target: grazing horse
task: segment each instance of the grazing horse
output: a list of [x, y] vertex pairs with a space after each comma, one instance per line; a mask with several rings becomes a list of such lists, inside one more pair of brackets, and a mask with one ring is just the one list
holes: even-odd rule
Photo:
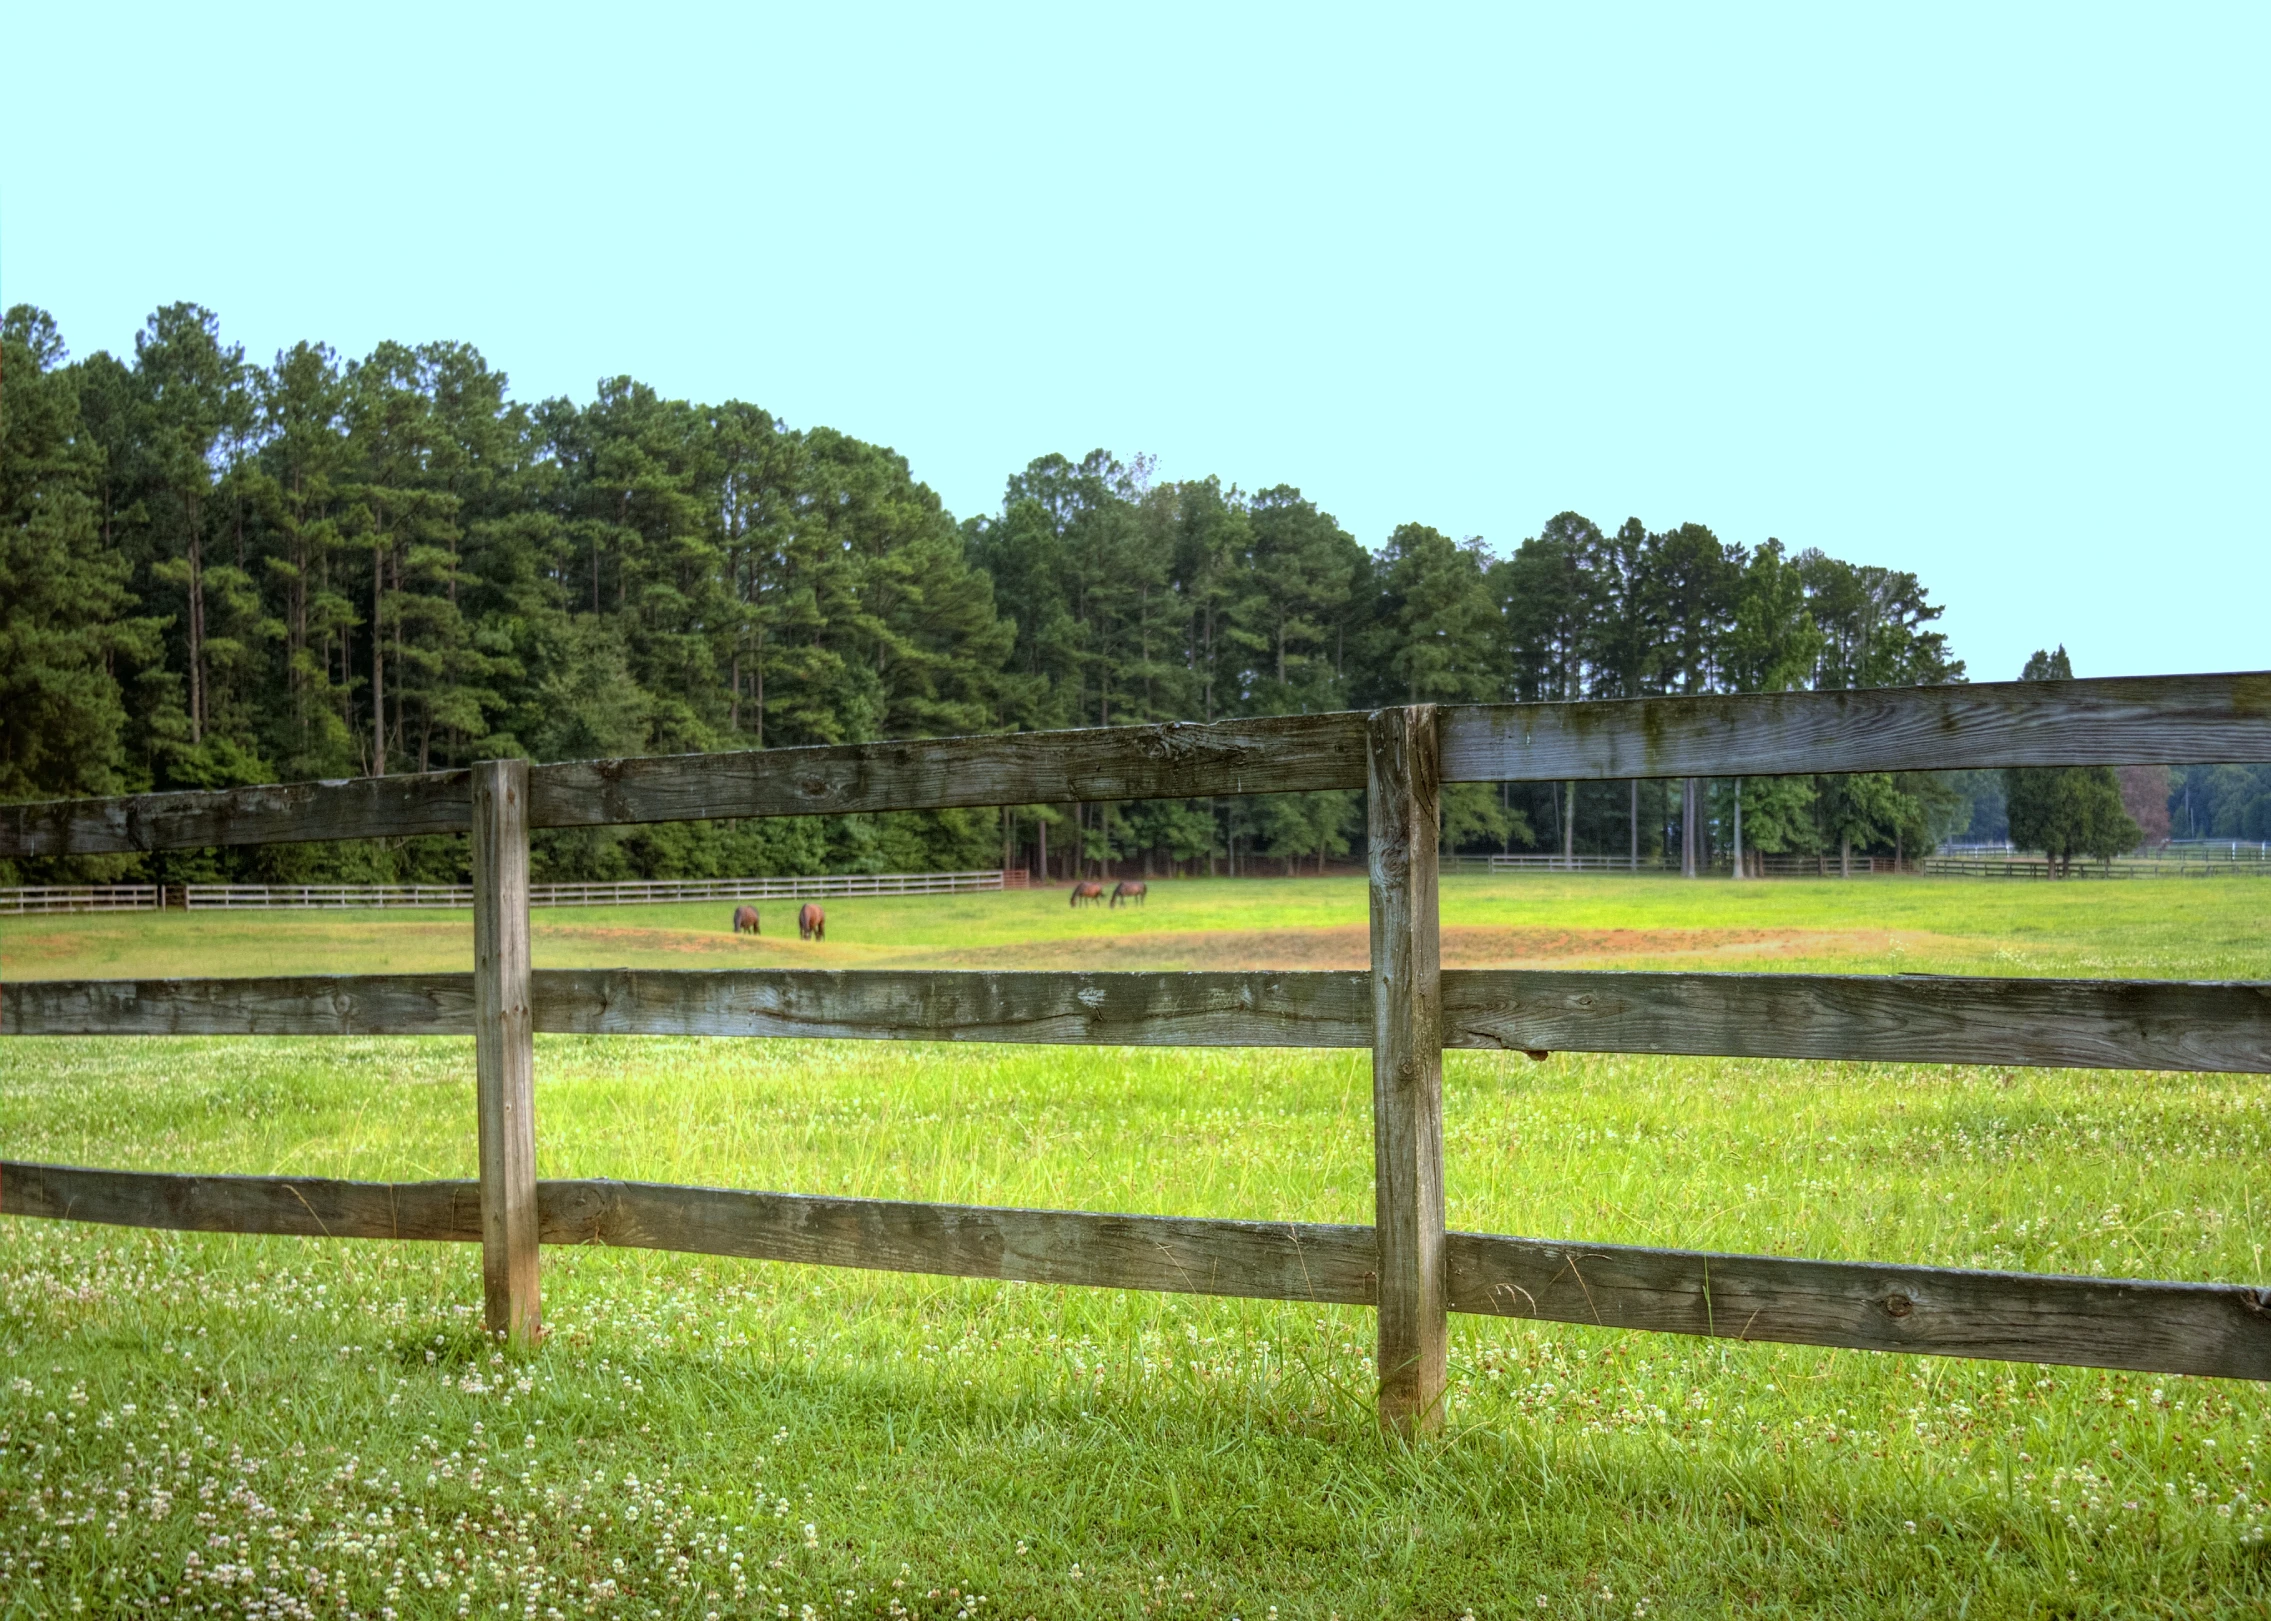
[[1142, 881], [1126, 880], [1117, 883], [1110, 897], [1109, 906], [1115, 908], [1121, 905], [1123, 900], [1132, 905], [1142, 905], [1148, 891], [1148, 884]]
[[801, 905], [798, 916], [799, 939], [815, 941], [824, 940], [825, 926], [825, 915], [822, 907], [812, 901]]
[[759, 910], [754, 906], [746, 905], [737, 906], [733, 914], [733, 930], [737, 934], [761, 934]]
[[1072, 891], [1070, 904], [1076, 908], [1084, 902], [1102, 902], [1104, 898], [1104, 890], [1100, 882], [1092, 881], [1082, 881], [1075, 884]]

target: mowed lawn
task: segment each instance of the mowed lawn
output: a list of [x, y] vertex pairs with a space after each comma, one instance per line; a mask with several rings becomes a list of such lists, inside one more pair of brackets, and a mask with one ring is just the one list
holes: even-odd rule
[[[1456, 1317], [1447, 1433], [1408, 1451], [1373, 1432], [1366, 1311], [862, 1274], [633, 1252], [546, 1250], [547, 1346], [510, 1364], [480, 1342], [478, 1257], [471, 1247], [245, 1239], [0, 1220], [0, 1615], [729, 1616], [2195, 1615], [2271, 1608], [2261, 1389], [2244, 1383], [1757, 1346]], [[1454, 1226], [1562, 1238], [2265, 1284], [2271, 1083], [2251, 1077], [1453, 1053], [1446, 1061], [1446, 1171]], [[540, 1038], [541, 1172], [1093, 1209], [1368, 1221], [1369, 1070], [1362, 1054]], [[1533, 875], [1445, 881], [1446, 962], [2271, 979], [2271, 884], [2248, 879], [2051, 885], [1945, 880], [1757, 883]], [[0, 1157], [137, 1167], [404, 1178], [473, 1173], [471, 1042], [405, 1040], [12, 1040], [0, 1044]], [[762, 938], [734, 940], [723, 905], [538, 912], [540, 966], [1353, 967], [1364, 961], [1364, 885], [1331, 879], [1158, 884], [1141, 912], [1070, 911], [1064, 892], [829, 902], [830, 940], [801, 945], [788, 904], [767, 905]], [[39, 917], [0, 921], [0, 979], [463, 969], [471, 951], [466, 913]]]

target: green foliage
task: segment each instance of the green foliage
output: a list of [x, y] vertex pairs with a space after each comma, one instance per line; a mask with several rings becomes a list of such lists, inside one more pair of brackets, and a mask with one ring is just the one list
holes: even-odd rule
[[[1959, 679], [1914, 575], [1724, 542], [1703, 525], [1601, 527], [1565, 511], [1507, 554], [1413, 521], [1369, 551], [1298, 489], [1157, 480], [1148, 458], [1041, 456], [1007, 481], [999, 512], [957, 523], [896, 453], [825, 427], [792, 428], [754, 404], [675, 401], [627, 376], [604, 379], [590, 401], [511, 402], [505, 376], [467, 344], [383, 342], [358, 359], [306, 341], [253, 364], [209, 310], [185, 302], [153, 313], [131, 356], [68, 360], [51, 320], [25, 305], [7, 316], [0, 643], [0, 799], [434, 769], [516, 752], [541, 759], [854, 742], [937, 734], [1299, 713], [1389, 703], [1523, 701]], [[1025, 808], [1009, 818], [885, 818], [761, 836], [721, 826], [549, 839], [540, 858], [559, 876], [713, 871], [721, 864], [1036, 862], [1046, 824], [1053, 868], [1108, 860], [1195, 871], [1345, 857], [1361, 831], [1347, 794], [1264, 803]], [[1911, 786], [1819, 784], [1771, 791], [1757, 822], [1762, 847], [1802, 848], [1807, 837], [1894, 843], [1933, 819]], [[109, 863], [154, 875], [425, 876], [456, 861], [395, 843], [292, 853], [224, 852]], [[1547, 785], [1461, 787], [1447, 798], [1443, 834], [1455, 849], [1558, 843], [1565, 802]], [[1577, 847], [1624, 846], [1634, 818], [1585, 795]]]
[[[2142, 833], [2123, 804], [2120, 782], [2112, 767], [2016, 768], [2003, 773], [2005, 801], [2012, 841], [2023, 849], [2042, 851], [2064, 875], [2076, 858], [2107, 859], [2136, 848]], [[2023, 670], [2021, 680], [2072, 680], [2071, 663], [2062, 645], [2053, 652], [2037, 651]]]
[[2122, 804], [2118, 781], [2110, 767], [2085, 768], [2023, 768], [2006, 772], [2006, 801], [2012, 840], [2022, 849], [2041, 851], [2067, 870], [2075, 858], [2107, 859], [2135, 848], [2140, 832]]
[[[1775, 854], [1816, 852], [1823, 847], [1823, 829], [1816, 814], [1819, 803], [1814, 779], [1801, 777], [1745, 778], [1739, 782], [1744, 850]], [[1717, 791], [1731, 798], [1739, 786], [1731, 781]], [[1733, 808], [1731, 801], [1721, 814], [1731, 829]]]
[[98, 510], [92, 495], [100, 455], [79, 431], [79, 402], [56, 329], [44, 314], [18, 305], [0, 323], [0, 369], [8, 383], [0, 398], [0, 799], [107, 793], [118, 788], [126, 717], [110, 664], [114, 658], [154, 653], [155, 622], [125, 618], [132, 604], [125, 560], [101, 545]]
[[2175, 772], [2170, 795], [2172, 837], [2271, 841], [2271, 764], [2192, 767]]
[[1375, 674], [1374, 701], [1385, 703], [1454, 703], [1487, 701], [1499, 695], [1498, 661], [1499, 615], [1486, 581], [1487, 556], [1478, 538], [1461, 545], [1432, 527], [1409, 522], [1395, 529], [1375, 565], [1381, 595], [1367, 641]]

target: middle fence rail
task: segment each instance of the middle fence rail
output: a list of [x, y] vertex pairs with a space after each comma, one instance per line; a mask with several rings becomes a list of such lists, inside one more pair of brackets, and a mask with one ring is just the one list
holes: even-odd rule
[[[2271, 1074], [2271, 982], [1450, 970], [1439, 967], [1436, 834], [1442, 782], [2271, 760], [2271, 673], [2248, 674], [1377, 712], [541, 766], [509, 761], [421, 776], [7, 808], [0, 816], [0, 858], [454, 831], [474, 833], [476, 944], [469, 974], [10, 983], [0, 1001], [0, 1034], [473, 1034], [481, 1178], [408, 1185], [0, 1164], [0, 1213], [188, 1230], [480, 1242], [489, 1328], [523, 1349], [540, 1336], [537, 1260], [541, 1244], [585, 1242], [980, 1277], [1331, 1302], [1376, 1308], [1381, 1422], [1403, 1433], [1440, 1423], [1449, 1311], [1805, 1344], [2271, 1379], [2271, 1292], [2257, 1283], [2148, 1282], [1602, 1245], [1445, 1230], [1440, 1053], [1447, 1047], [2171, 1069]], [[1255, 974], [533, 970], [526, 956], [530, 827], [1357, 788], [1369, 795], [1370, 971]], [[534, 1176], [533, 1036], [539, 1033], [1372, 1048], [1376, 1219], [1371, 1227], [976, 1207]]]

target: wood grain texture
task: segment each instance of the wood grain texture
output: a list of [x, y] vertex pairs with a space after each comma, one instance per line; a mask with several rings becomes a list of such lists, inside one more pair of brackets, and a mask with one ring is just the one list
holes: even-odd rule
[[1375, 712], [1369, 736], [1368, 837], [1376, 1220], [1380, 1261], [1378, 1333], [1379, 1421], [1385, 1429], [1401, 1435], [1440, 1427], [1447, 1361], [1443, 1250], [1445, 1213], [1441, 1145], [1442, 1013], [1438, 903], [1439, 718], [1432, 705]]
[[1778, 974], [1596, 972], [1551, 970], [1451, 970], [1444, 974], [1446, 1047], [1865, 1061], [2257, 1073], [2271, 1072], [2271, 983]]
[[[1088, 1286], [1353, 1304], [1372, 1302], [1374, 1250], [1370, 1228], [947, 1205], [589, 1179], [542, 1181], [536, 1185], [543, 1243], [647, 1248], [822, 1265]], [[319, 1237], [481, 1242], [479, 1182], [370, 1183], [324, 1179], [131, 1172], [0, 1161], [0, 1214], [166, 1229]]]
[[[1244, 794], [1360, 787], [1364, 781], [1364, 714], [1346, 712], [1198, 724], [1181, 723], [708, 754], [555, 763], [531, 768], [531, 827], [577, 826], [948, 807]], [[471, 773], [462, 771], [0, 807], [0, 858], [464, 832], [471, 816]]]
[[[1535, 970], [1442, 970], [1443, 1045], [1452, 1048], [2271, 1073], [2271, 983]], [[1372, 1044], [1373, 1012], [1367, 975], [1348, 972], [1101, 973], [772, 970], [535, 970], [530, 978], [535, 1029], [549, 1033], [922, 1040], [1061, 1044], [1362, 1047]], [[198, 980], [24, 981], [0, 990], [0, 1035], [471, 1035], [473, 976], [465, 973]]]
[[486, 1327], [518, 1350], [530, 1349], [541, 1339], [534, 1105], [534, 1032], [529, 919], [528, 762], [484, 761], [474, 768], [471, 862], [474, 898], [474, 1023]]
[[289, 1177], [212, 1175], [95, 1169], [8, 1161], [0, 1163], [0, 1214], [170, 1230], [338, 1238], [374, 1238], [479, 1242], [479, 1184], [471, 1180], [387, 1183]]
[[[1733, 1339], [2271, 1380], [2271, 1291], [2236, 1285], [2127, 1281], [1579, 1244], [1453, 1231], [1445, 1238], [1447, 1306], [1461, 1312]], [[1358, 1305], [1373, 1303], [1378, 1259], [1370, 1227], [952, 1206], [591, 1180], [538, 1183], [543, 1242], [651, 1248], [858, 1268]], [[321, 1179], [98, 1170], [0, 1161], [0, 1214], [176, 1230], [479, 1243], [481, 1231], [477, 1182], [367, 1183]]]
[[0, 858], [10, 858], [463, 833], [469, 824], [472, 774], [458, 771], [145, 795], [110, 799], [53, 801], [0, 807]]
[[2112, 1280], [1561, 1243], [1455, 1232], [1448, 1240], [1449, 1295], [1454, 1311], [1746, 1340], [2271, 1380], [2271, 1292], [2243, 1286]]
[[1445, 710], [1444, 763], [1446, 781], [1536, 780], [1752, 776], [2044, 765], [2258, 762], [2271, 760], [2271, 672], [2199, 675], [1461, 707]]
[[[2271, 673], [2253, 673], [1445, 708], [1443, 712], [1445, 781], [1564, 780], [2078, 764], [2257, 762], [2271, 760]], [[1367, 717], [1349, 712], [1201, 724], [1188, 723], [715, 754], [557, 763], [532, 769], [531, 826], [581, 826], [734, 817], [1263, 793], [1362, 786]], [[0, 859], [464, 832], [471, 813], [470, 772], [456, 771], [0, 807]]]
[[472, 973], [384, 975], [320, 975], [255, 978], [23, 981], [0, 986], [0, 1035], [307, 1035], [472, 1034], [474, 1023]]
[[1203, 723], [1183, 723], [606, 761], [569, 762], [538, 767], [532, 774], [533, 826], [554, 827], [759, 816], [789, 816], [963, 806], [1132, 800], [1358, 787], [1364, 783], [1364, 717], [1360, 712]]
[[1371, 1014], [1364, 975], [1353, 972], [1101, 972], [802, 970], [699, 972], [594, 970], [539, 972], [536, 977], [537, 1023], [540, 1030], [595, 1034], [662, 1034], [1028, 1043], [1220, 1046], [1367, 1046], [1371, 1039]]
[[[1014, 971], [710, 970], [535, 970], [530, 977], [534, 1028], [545, 1033], [824, 1038], [1067, 1044], [1365, 1047], [1371, 1043], [1371, 1009], [1365, 976], [1360, 972], [1060, 973]], [[473, 975], [461, 973], [216, 979], [21, 982], [0, 990], [0, 1035], [467, 1035], [474, 1032]]]
[[1370, 1228], [967, 1206], [616, 1182], [543, 1183], [546, 1243], [584, 1243], [675, 1250], [824, 1265], [1099, 1287], [1355, 1304], [1372, 1300], [1374, 1250]]

